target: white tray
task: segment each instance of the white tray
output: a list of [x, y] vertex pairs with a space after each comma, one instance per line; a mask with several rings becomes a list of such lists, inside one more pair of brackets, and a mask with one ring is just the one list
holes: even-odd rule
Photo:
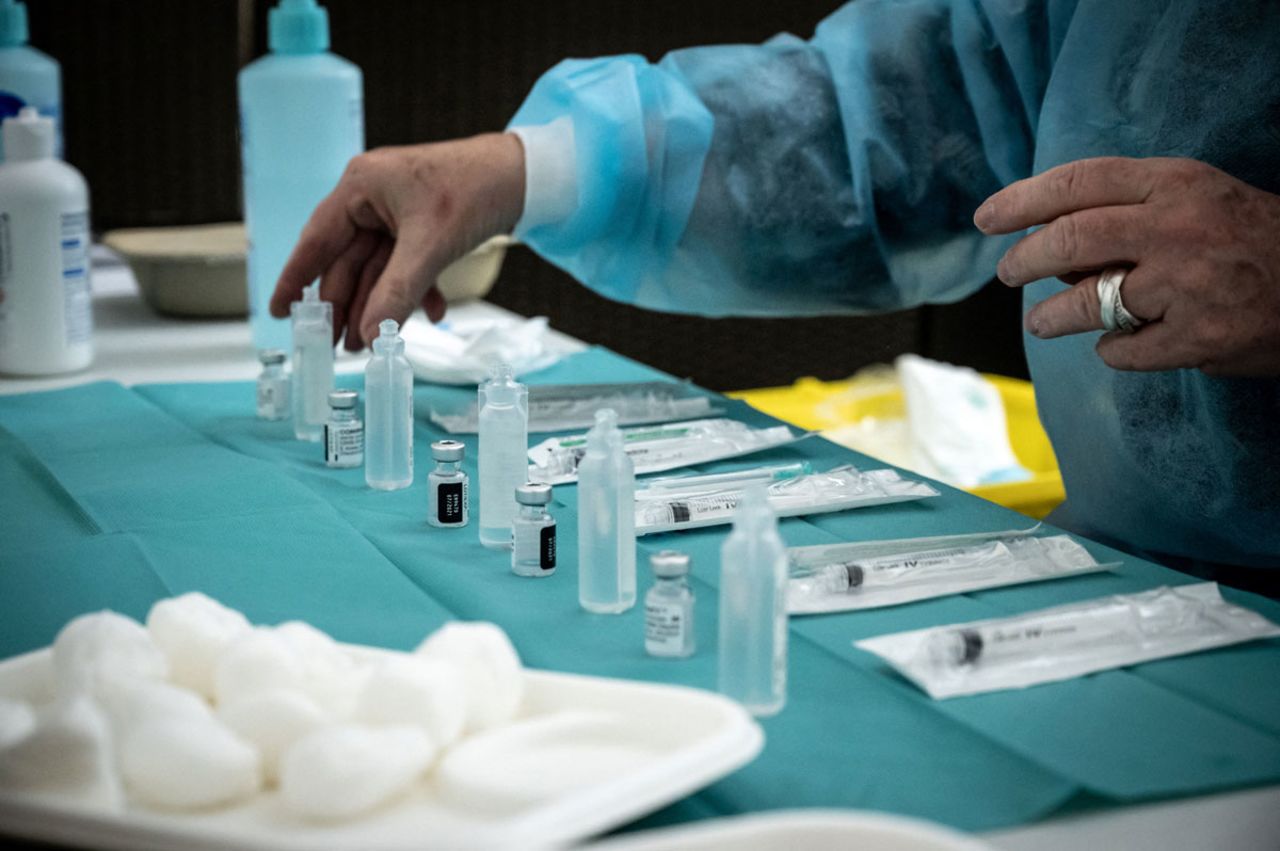
[[[105, 814], [60, 798], [0, 792], [0, 834], [106, 849], [195, 849], [293, 851], [459, 848], [539, 848], [564, 845], [610, 830], [687, 796], [751, 761], [763, 748], [763, 731], [738, 704], [712, 693], [682, 687], [528, 670], [521, 719], [534, 719], [565, 711], [598, 713], [623, 722], [609, 725], [628, 735], [601, 748], [598, 760], [581, 742], [541, 742], [512, 757], [503, 767], [515, 774], [545, 767], [546, 784], [563, 788], [550, 797], [521, 806], [497, 795], [487, 808], [463, 803], [440, 792], [429, 778], [402, 800], [362, 820], [329, 826], [306, 823], [285, 812], [273, 790], [237, 807], [197, 814], [173, 814], [131, 806], [124, 814]], [[0, 662], [0, 696], [40, 703], [51, 697], [51, 653], [46, 649]]]
[[826, 851], [830, 849], [856, 849], [860, 851], [995, 851], [992, 846], [962, 833], [926, 821], [881, 813], [840, 810], [811, 809], [807, 810], [782, 810], [770, 813], [715, 819], [694, 824], [626, 835], [588, 846], [593, 851]]

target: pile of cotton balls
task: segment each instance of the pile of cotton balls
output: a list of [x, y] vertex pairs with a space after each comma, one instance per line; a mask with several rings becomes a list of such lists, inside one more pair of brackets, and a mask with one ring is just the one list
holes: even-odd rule
[[431, 770], [441, 753], [464, 736], [512, 721], [522, 701], [523, 677], [520, 661], [505, 633], [494, 624], [453, 622], [431, 635], [411, 654], [362, 653], [340, 646], [324, 633], [302, 622], [255, 628], [244, 616], [197, 592], [155, 603], [144, 625], [108, 610], [70, 621], [56, 637], [52, 652], [55, 700], [43, 707], [0, 697], [0, 787], [59, 793], [114, 811], [129, 801], [166, 810], [210, 809], [242, 802], [265, 788], [278, 787], [283, 804], [294, 814], [313, 820], [343, 820], [365, 814], [400, 795]]

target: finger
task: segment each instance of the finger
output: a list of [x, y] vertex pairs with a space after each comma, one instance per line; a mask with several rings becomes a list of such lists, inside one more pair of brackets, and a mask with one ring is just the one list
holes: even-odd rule
[[[1026, 331], [1039, 338], [1048, 339], [1091, 331], [1103, 330], [1097, 286], [1099, 275], [1095, 274], [1035, 305], [1027, 314], [1025, 321]], [[1166, 293], [1162, 292], [1161, 281], [1148, 268], [1139, 266], [1127, 272], [1121, 287], [1122, 298], [1126, 309], [1144, 322], [1155, 322], [1163, 318]]]
[[407, 227], [400, 233], [385, 269], [370, 294], [360, 322], [360, 331], [363, 339], [369, 340], [376, 336], [378, 323], [390, 317], [402, 325], [415, 307], [421, 303], [439, 270], [429, 249], [411, 235], [423, 231]]
[[369, 296], [386, 267], [392, 252], [392, 241], [388, 238], [384, 238], [366, 263], [363, 270], [350, 306], [345, 329], [345, 347], [348, 351], [357, 352], [364, 347], [365, 341], [360, 332], [361, 322]]
[[1160, 167], [1159, 160], [1106, 157], [1074, 161], [1048, 170], [1039, 175], [1015, 182], [989, 197], [974, 214], [974, 224], [986, 234], [1010, 233], [1047, 222], [1068, 213], [1092, 207], [1143, 203], [1150, 195]]
[[1188, 334], [1174, 324], [1166, 322], [1156, 322], [1142, 327], [1132, 334], [1114, 332], [1102, 335], [1095, 349], [1106, 364], [1117, 370], [1136, 371], [1159, 371], [1195, 367], [1194, 354], [1188, 348]]
[[270, 302], [270, 313], [277, 318], [287, 318], [290, 304], [300, 298], [303, 288], [311, 284], [349, 246], [356, 236], [356, 226], [345, 213], [345, 200], [341, 197], [342, 187], [338, 188], [319, 204], [305, 226], [278, 280]]
[[1081, 271], [1079, 272], [1069, 272], [1057, 276], [1060, 281], [1069, 285], [1074, 285], [1091, 276], [1096, 275], [1096, 271]]
[[432, 286], [427, 292], [422, 301], [422, 305], [429, 320], [433, 323], [439, 323], [444, 317], [446, 312], [447, 306], [445, 299], [437, 286]]
[[379, 243], [379, 235], [367, 230], [360, 230], [347, 249], [334, 260], [321, 277], [320, 298], [333, 304], [333, 318], [334, 344], [338, 341], [345, 321], [349, 305], [364, 266]]
[[1134, 206], [1091, 208], [1062, 216], [1019, 240], [1003, 257], [998, 264], [997, 275], [1007, 285], [1018, 286], [1044, 278], [1120, 265], [1137, 263], [1145, 253], [1149, 244], [1150, 225], [1146, 217]]

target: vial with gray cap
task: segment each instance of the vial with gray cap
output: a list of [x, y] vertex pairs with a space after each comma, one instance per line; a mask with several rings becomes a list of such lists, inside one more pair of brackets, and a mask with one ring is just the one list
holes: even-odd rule
[[330, 415], [323, 429], [323, 442], [326, 466], [334, 468], [352, 468], [362, 466], [364, 459], [364, 429], [356, 410], [358, 392], [353, 390], [333, 390], [328, 395]]
[[519, 576], [532, 577], [550, 576], [556, 569], [556, 522], [547, 509], [552, 497], [552, 486], [541, 483], [527, 483], [515, 488], [515, 501], [518, 506], [518, 511], [512, 522], [512, 571]]
[[645, 596], [645, 650], [650, 656], [673, 658], [685, 658], [693, 655], [696, 650], [693, 619], [695, 596], [687, 581], [690, 559], [687, 554], [672, 550], [663, 550], [651, 556], [650, 563], [656, 582]]
[[257, 381], [257, 416], [262, 419], [273, 421], [286, 419], [289, 415], [289, 376], [284, 370], [286, 353], [278, 348], [259, 351], [258, 358], [264, 367]]
[[469, 481], [467, 474], [459, 468], [465, 454], [465, 444], [455, 440], [442, 440], [431, 443], [431, 454], [437, 465], [428, 475], [428, 524], [439, 527], [462, 527], [468, 523]]

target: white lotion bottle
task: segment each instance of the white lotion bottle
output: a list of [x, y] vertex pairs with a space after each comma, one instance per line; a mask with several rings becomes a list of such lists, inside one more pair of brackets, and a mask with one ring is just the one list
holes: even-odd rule
[[776, 516], [768, 503], [765, 486], [759, 484], [748, 487], [734, 517], [733, 529], [721, 548], [718, 681], [719, 692], [739, 702], [755, 716], [770, 716], [780, 711], [786, 702], [787, 628], [786, 594], [788, 575], [788, 560], [785, 546], [778, 532]]
[[334, 355], [332, 325], [332, 304], [319, 299], [319, 282], [304, 289], [302, 301], [294, 302], [291, 308], [293, 347], [291, 395], [295, 435], [298, 440], [319, 441], [329, 415], [328, 394], [334, 387]]
[[2, 131], [7, 160], [0, 167], [0, 372], [22, 375], [51, 375], [86, 369], [93, 361], [89, 255], [90, 240], [88, 187], [78, 170], [54, 158], [56, 132], [53, 120], [26, 106], [17, 116], [4, 119]]
[[399, 327], [395, 320], [387, 319], [379, 324], [380, 336], [372, 342], [373, 354], [365, 369], [365, 471], [367, 484], [372, 488], [382, 490], [397, 490], [410, 486], [413, 480], [413, 373], [404, 353], [405, 343], [398, 333]]
[[587, 433], [585, 454], [578, 466], [578, 537], [580, 606], [589, 611], [599, 613], [621, 613], [631, 608], [636, 602], [635, 480], [634, 465], [625, 450], [623, 434], [618, 427], [616, 413], [611, 409], [602, 409], [595, 413], [596, 423]]
[[491, 371], [490, 378], [478, 388], [479, 415], [478, 466], [480, 512], [479, 539], [484, 546], [494, 549], [511, 548], [512, 523], [518, 511], [514, 496], [516, 488], [525, 483], [528, 477], [528, 392], [525, 386], [515, 380], [512, 368], [506, 364], [499, 364]]

